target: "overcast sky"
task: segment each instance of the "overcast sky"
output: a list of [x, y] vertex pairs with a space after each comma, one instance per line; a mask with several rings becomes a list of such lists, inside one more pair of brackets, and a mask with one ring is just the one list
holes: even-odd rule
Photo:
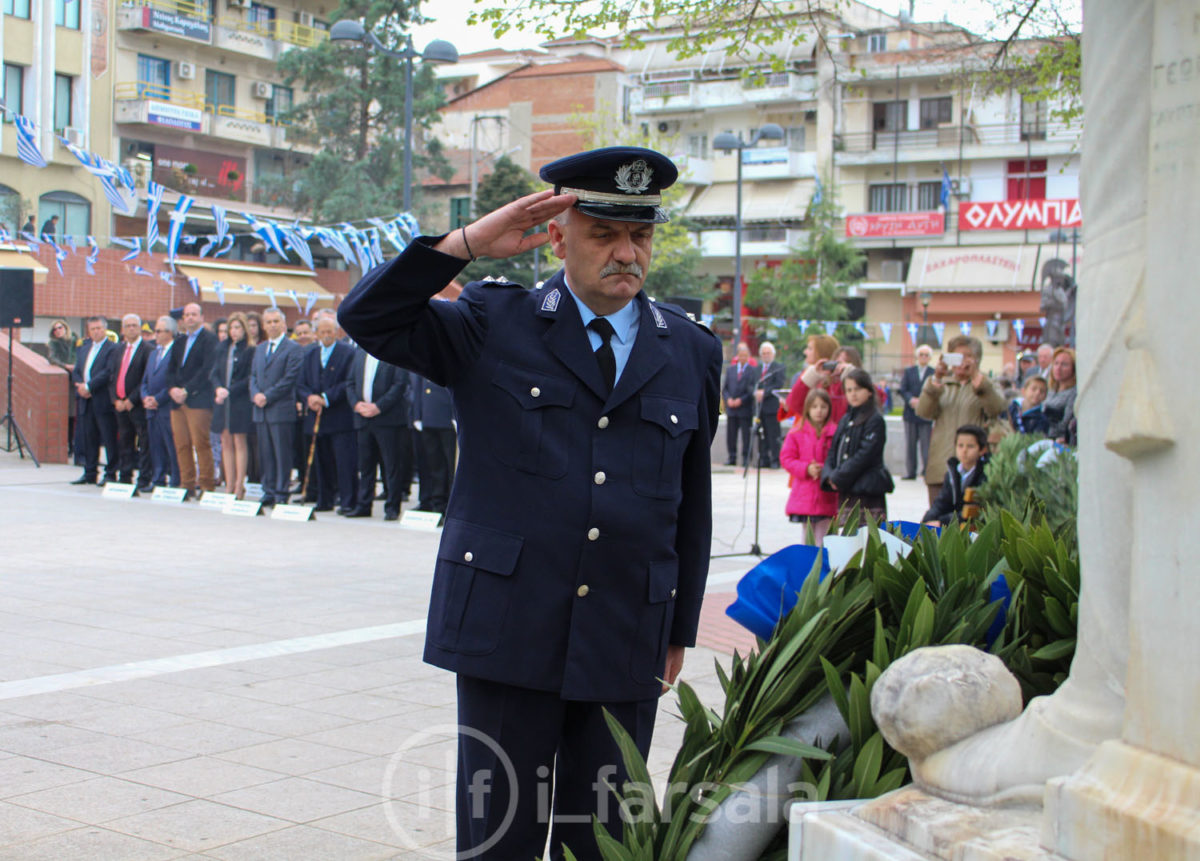
[[[499, 46], [510, 50], [536, 46], [542, 39], [533, 33], [517, 32], [508, 34], [498, 43], [488, 27], [467, 27], [464, 22], [472, 10], [479, 8], [470, 0], [427, 0], [423, 5], [424, 14], [438, 21], [414, 29], [414, 41], [419, 51], [432, 39], [438, 38], [450, 40], [462, 54]], [[992, 7], [984, 0], [916, 0], [916, 20], [940, 20], [944, 17], [977, 33], [985, 34], [992, 20]], [[868, 0], [869, 4], [891, 13], [908, 8], [908, 0]], [[1063, 5], [1078, 5], [1078, 0], [1062, 0]], [[504, 0], [491, 0], [490, 4]]]

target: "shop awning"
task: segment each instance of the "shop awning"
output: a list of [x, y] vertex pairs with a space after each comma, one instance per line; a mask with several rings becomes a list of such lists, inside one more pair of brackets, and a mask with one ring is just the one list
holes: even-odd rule
[[199, 284], [201, 302], [220, 302], [217, 285], [223, 290], [225, 305], [234, 305], [267, 307], [276, 304], [281, 306], [294, 305], [293, 294], [301, 309], [308, 305], [308, 294], [317, 294], [312, 307], [332, 307], [337, 298], [317, 282], [314, 273], [308, 271], [206, 261], [190, 261], [177, 267], [186, 278], [196, 278]]
[[10, 248], [0, 248], [0, 269], [27, 269], [32, 270], [35, 285], [45, 283], [49, 270], [37, 260], [31, 253], [18, 251]]
[[[813, 180], [787, 180], [771, 181], [743, 181], [742, 204], [742, 222], [761, 222], [794, 221], [804, 218], [814, 187]], [[737, 193], [735, 182], [723, 182], [714, 184], [699, 192], [687, 212], [688, 217], [735, 220]]]
[[906, 292], [938, 291], [949, 292], [1027, 291], [1037, 289], [1036, 279], [1040, 248], [1035, 245], [1004, 245], [996, 246], [919, 247], [914, 249], [906, 283]]

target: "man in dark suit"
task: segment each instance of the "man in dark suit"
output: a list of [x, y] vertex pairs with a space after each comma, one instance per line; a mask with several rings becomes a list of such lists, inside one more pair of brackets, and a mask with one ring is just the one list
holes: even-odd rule
[[[87, 318], [88, 339], [79, 347], [72, 377], [76, 391], [76, 448], [83, 453], [83, 474], [71, 484], [103, 484], [117, 478], [117, 434], [113, 406], [108, 387], [112, 372], [112, 357], [116, 347], [107, 337], [107, 319], [101, 316]], [[102, 444], [106, 448], [105, 476], [98, 482], [99, 448]]]
[[184, 306], [182, 320], [184, 329], [170, 353], [168, 394], [175, 406], [171, 413], [172, 431], [183, 485], [192, 495], [197, 487], [206, 492], [215, 489], [214, 461], [210, 435], [215, 391], [211, 378], [211, 368], [218, 341], [216, 336], [204, 326], [203, 310], [199, 304], [190, 303]]
[[[305, 431], [316, 435], [317, 511], [330, 511], [337, 504], [342, 515], [354, 511], [357, 499], [357, 457], [353, 410], [347, 398], [347, 386], [355, 352], [354, 348], [338, 340], [338, 327], [334, 316], [321, 316], [316, 325], [318, 344], [302, 353], [301, 370], [297, 386], [297, 395], [306, 406]], [[318, 415], [321, 423], [316, 425]]]
[[156, 486], [180, 487], [180, 471], [171, 428], [171, 414], [174, 404], [168, 393], [169, 385], [170, 355], [178, 330], [176, 322], [171, 316], [162, 316], [157, 320], [154, 331], [155, 343], [153, 350], [148, 354], [141, 390], [142, 404], [145, 410], [151, 456], [152, 470], [151, 484]]
[[419, 479], [418, 510], [445, 513], [455, 469], [457, 442], [454, 409], [450, 391], [414, 373], [412, 384], [414, 389], [413, 420], [417, 433], [417, 448]]
[[256, 424], [262, 470], [263, 505], [286, 504], [289, 498], [295, 426], [296, 389], [300, 372], [303, 349], [286, 337], [286, 322], [279, 308], [268, 308], [261, 316], [266, 341], [257, 346], [251, 371], [249, 390], [254, 409], [253, 419]]
[[151, 489], [151, 462], [147, 423], [141, 395], [141, 386], [148, 356], [152, 348], [143, 342], [140, 316], [129, 313], [122, 318], [122, 341], [113, 352], [113, 361], [109, 390], [114, 407], [117, 431], [119, 482], [132, 483], [135, 466], [138, 474], [138, 491], [143, 492]]
[[755, 408], [754, 391], [759, 378], [757, 366], [752, 361], [748, 345], [743, 342], [738, 344], [734, 361], [727, 367], [722, 388], [722, 398], [725, 406], [727, 453], [726, 465], [737, 465], [738, 441], [740, 440], [742, 452], [741, 462], [743, 466], [749, 466], [751, 430]]
[[762, 450], [759, 454], [759, 464], [765, 468], [778, 468], [780, 451], [780, 425], [778, 417], [779, 399], [775, 391], [786, 387], [786, 369], [782, 362], [776, 362], [776, 350], [770, 342], [764, 341], [759, 350], [760, 363], [759, 378], [755, 387], [755, 408], [760, 420], [763, 434], [762, 439]]
[[[652, 251], [654, 224], [666, 221], [659, 195], [678, 175], [669, 159], [651, 150], [616, 146], [551, 162], [540, 173], [555, 189], [529, 195], [441, 238], [418, 237], [395, 260], [368, 273], [340, 305], [342, 327], [366, 350], [450, 389], [458, 423], [460, 452], [434, 576], [424, 658], [457, 673], [459, 723], [458, 850], [484, 860], [542, 856], [550, 819], [551, 857], [562, 858], [565, 843], [581, 861], [600, 858], [589, 816], [618, 834], [621, 826], [612, 797], [595, 788], [627, 775], [602, 713], [606, 708], [644, 752], [650, 744], [658, 696], [680, 671], [685, 647], [694, 644], [712, 540], [709, 449], [717, 419], [721, 354], [719, 340], [676, 308], [651, 301], [642, 287]], [[566, 267], [532, 292], [506, 282], [474, 282], [454, 302], [430, 301], [476, 255], [505, 259], [548, 242]], [[546, 792], [553, 771], [553, 810], [545, 810]], [[546, 233], [526, 233], [551, 217]]]
[[[905, 432], [906, 470], [903, 479], [908, 480], [915, 480], [918, 474], [923, 473], [928, 463], [932, 422], [917, 415], [915, 411], [922, 390], [926, 380], [933, 374], [934, 370], [931, 364], [932, 348], [925, 343], [916, 348], [916, 364], [905, 369], [902, 377], [899, 391], [904, 404], [903, 417]], [[918, 471], [918, 448], [920, 455], [920, 468]]]
[[375, 478], [377, 468], [382, 467], [387, 493], [384, 509], [384, 519], [390, 521], [398, 520], [405, 487], [401, 478], [403, 466], [401, 462], [412, 449], [410, 425], [411, 407], [409, 373], [393, 365], [382, 362], [358, 347], [346, 386], [346, 396], [354, 415], [354, 426], [357, 432], [358, 470], [358, 500], [349, 517], [370, 517], [375, 496]]

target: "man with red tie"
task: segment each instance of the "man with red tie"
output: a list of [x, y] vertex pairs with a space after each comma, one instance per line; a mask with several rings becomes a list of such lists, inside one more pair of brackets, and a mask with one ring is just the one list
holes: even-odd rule
[[152, 348], [143, 341], [140, 316], [130, 313], [122, 318], [122, 342], [113, 353], [109, 389], [116, 417], [118, 456], [118, 481], [132, 484], [135, 465], [138, 473], [138, 491], [150, 491], [152, 474], [146, 416], [141, 397], [141, 383], [145, 372], [147, 358]]

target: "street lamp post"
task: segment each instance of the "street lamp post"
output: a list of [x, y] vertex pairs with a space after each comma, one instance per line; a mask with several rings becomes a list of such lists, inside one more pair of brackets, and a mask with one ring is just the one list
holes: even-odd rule
[[733, 288], [733, 348], [735, 353], [742, 334], [741, 315], [743, 298], [742, 291], [742, 259], [741, 255], [742, 227], [743, 150], [755, 147], [760, 140], [782, 140], [784, 136], [783, 128], [773, 123], [767, 123], [756, 130], [749, 142], [744, 142], [740, 134], [725, 132], [717, 135], [713, 140], [713, 148], [724, 152], [737, 151], [735, 234], [735, 276]]
[[433, 40], [422, 53], [414, 49], [411, 35], [406, 35], [404, 50], [397, 51], [387, 48], [374, 33], [367, 31], [360, 21], [346, 19], [334, 23], [330, 30], [330, 41], [350, 41], [363, 43], [391, 58], [405, 61], [405, 137], [403, 191], [403, 208], [405, 212], [411, 211], [412, 179], [413, 89], [414, 60], [419, 57], [427, 62], [451, 64], [458, 62], [458, 52], [454, 45], [444, 40]]
[[923, 312], [923, 324], [919, 341], [927, 343], [929, 338], [928, 308], [932, 299], [932, 295], [929, 291], [924, 291], [919, 294], [919, 299], [921, 303]]

